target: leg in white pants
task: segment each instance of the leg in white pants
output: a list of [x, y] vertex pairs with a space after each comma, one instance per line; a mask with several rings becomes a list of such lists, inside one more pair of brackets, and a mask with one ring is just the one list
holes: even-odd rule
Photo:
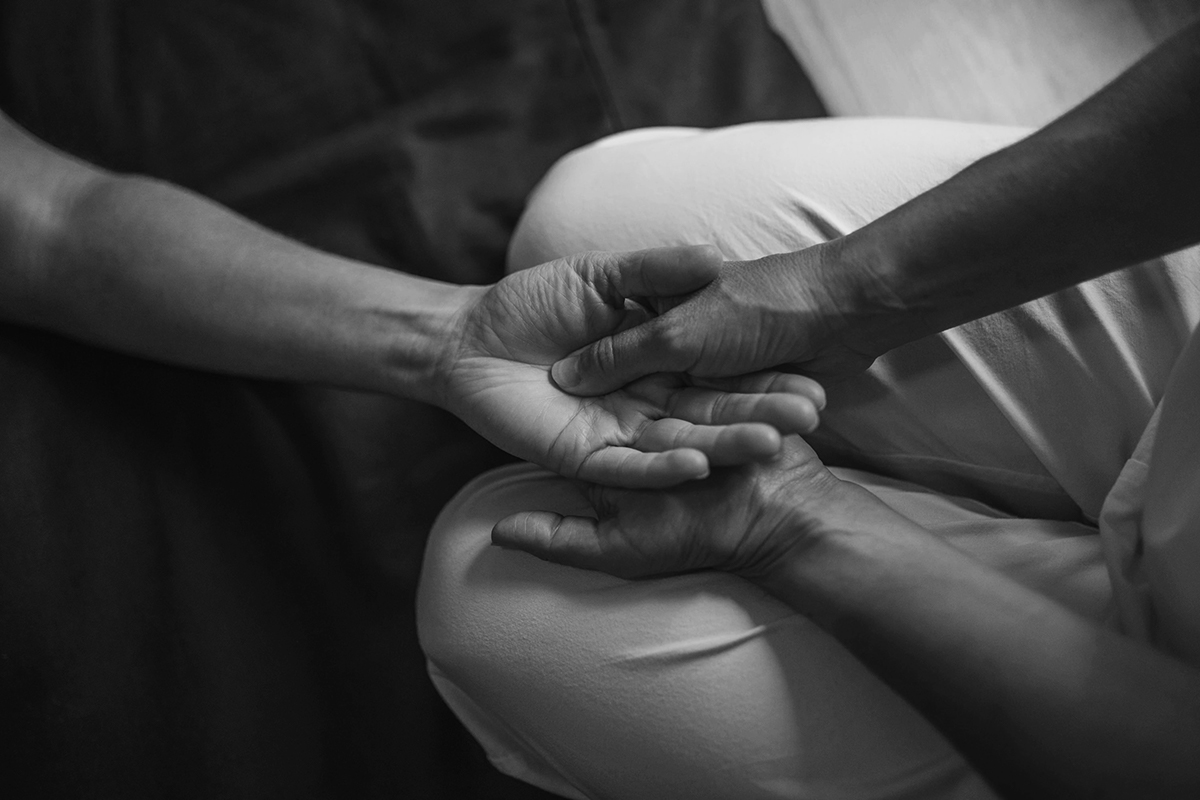
[[[534, 508], [584, 514], [588, 506], [570, 484], [527, 466], [486, 475], [468, 487], [444, 511], [429, 543], [419, 599], [421, 635], [435, 683], [502, 770], [570, 797], [988, 797], [988, 791], [937, 732], [816, 627], [741, 579], [713, 572], [636, 583], [550, 564], [489, 546], [490, 525], [509, 512]], [[1000, 505], [1018, 517], [885, 478], [846, 472], [906, 514], [997, 568], [1096, 619], [1105, 614], [1108, 586], [1094, 528], [1071, 521], [1032, 521], [1021, 517], [1093, 518], [1140, 434], [1200, 307], [1185, 255], [1139, 267], [908, 346], [882, 359], [866, 376], [832, 388], [819, 443], [826, 455]], [[833, 120], [752, 125], [706, 133], [684, 130], [646, 131], [614, 137], [563, 159], [535, 193], [509, 253], [514, 269], [583, 249], [629, 249], [675, 243], [712, 242], [733, 260], [796, 249], [851, 230], [1021, 134], [1018, 130], [925, 121]]]

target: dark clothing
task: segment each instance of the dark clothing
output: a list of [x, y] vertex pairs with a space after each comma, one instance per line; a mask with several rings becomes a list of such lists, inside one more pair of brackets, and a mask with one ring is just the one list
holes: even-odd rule
[[[495, 774], [431, 690], [416, 643], [412, 599], [424, 536], [441, 505], [471, 476], [507, 459], [449, 415], [416, 402], [201, 373], [112, 354], [30, 330], [0, 325], [0, 739], [0, 774], [8, 797], [475, 797], [536, 797], [541, 793]], [[768, 29], [756, 0], [339, 0], [8, 0], [0, 5], [0, 107], [38, 137], [103, 167], [163, 177], [205, 194], [278, 231], [332, 252], [441, 280], [485, 284], [502, 274], [504, 249], [528, 191], [559, 155], [610, 132], [649, 125], [716, 125], [823, 113], [803, 73]]]

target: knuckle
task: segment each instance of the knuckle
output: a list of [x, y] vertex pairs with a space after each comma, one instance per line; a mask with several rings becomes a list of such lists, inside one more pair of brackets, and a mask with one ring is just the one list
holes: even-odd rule
[[678, 423], [669, 425], [668, 430], [668, 449], [676, 449], [687, 446], [691, 440], [692, 426], [685, 422], [679, 421]]
[[732, 410], [733, 396], [725, 393], [720, 393], [714, 397], [710, 409], [709, 418], [712, 423], [722, 422], [731, 416]]
[[691, 348], [690, 339], [686, 332], [672, 316], [658, 318], [647, 333], [647, 344], [650, 348], [672, 363], [676, 363], [688, 356]]
[[606, 295], [612, 291], [613, 275], [615, 264], [614, 254], [603, 251], [581, 251], [562, 258], [578, 275], [591, 282], [601, 294]]
[[593, 366], [601, 371], [611, 371], [616, 369], [618, 365], [618, 359], [614, 342], [612, 337], [606, 337], [595, 344], [590, 351], [594, 362]]
[[544, 545], [547, 551], [552, 552], [558, 552], [564, 550], [567, 545], [567, 538], [564, 528], [566, 520], [560, 517], [553, 524], [545, 526], [544, 537]]

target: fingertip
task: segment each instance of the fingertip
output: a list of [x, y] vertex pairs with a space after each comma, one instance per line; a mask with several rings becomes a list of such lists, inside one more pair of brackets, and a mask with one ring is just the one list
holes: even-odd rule
[[772, 458], [778, 454], [782, 448], [783, 437], [779, 430], [773, 426], [763, 423], [752, 423], [753, 429], [748, 450], [748, 454], [752, 460], [762, 460]]
[[827, 396], [823, 385], [812, 378], [805, 378], [806, 384], [804, 394], [812, 401], [815, 408], [818, 412], [825, 409], [827, 402]]
[[820, 421], [820, 413], [824, 406], [823, 392], [821, 398], [801, 397], [801, 414], [804, 422], [803, 426], [799, 432], [802, 434], [808, 434], [813, 432], [819, 427]]
[[493, 545], [510, 548], [517, 547], [522, 538], [520, 533], [526, 526], [526, 520], [529, 512], [521, 512], [507, 516], [495, 523], [491, 532], [491, 540]]
[[804, 422], [799, 432], [804, 435], [811, 434], [819, 427], [820, 419], [819, 411], [813, 403], [809, 402]]
[[595, 358], [587, 358], [584, 352], [566, 358], [554, 364], [550, 372], [551, 380], [560, 390], [579, 397], [595, 397], [615, 391], [642, 375], [636, 374], [631, 377], [620, 374], [615, 370], [606, 373]]
[[820, 417], [818, 407], [812, 399], [804, 395], [781, 396], [777, 427], [787, 433], [797, 433], [803, 435], [813, 432], [818, 426]]
[[826, 392], [823, 385], [812, 377], [793, 373], [776, 373], [769, 372], [761, 374], [770, 376], [768, 391], [775, 393], [783, 393], [792, 394], [804, 397], [810, 400], [818, 411], [825, 408], [827, 400]]
[[706, 243], [691, 246], [692, 254], [695, 259], [700, 263], [709, 266], [715, 273], [724, 263], [724, 257], [722, 253], [715, 245]]
[[578, 356], [573, 355], [556, 362], [551, 369], [551, 377], [555, 384], [562, 389], [569, 392], [578, 387], [581, 381], [581, 373]]
[[680, 477], [680, 481], [701, 480], [710, 476], [710, 465], [708, 457], [700, 450], [692, 448], [681, 448], [672, 452], [674, 470]]
[[709, 455], [711, 463], [720, 466], [731, 466], [769, 460], [778, 455], [783, 445], [783, 436], [775, 426], [766, 423], [750, 422], [731, 425], [720, 436], [717, 444]]
[[662, 460], [653, 471], [646, 476], [646, 480], [638, 488], [648, 489], [655, 488], [666, 488], [696, 480], [703, 480], [710, 475], [710, 464], [708, 456], [701, 450], [690, 447], [682, 447], [661, 453]]
[[644, 353], [648, 327], [654, 325], [652, 321], [598, 340], [558, 361], [551, 367], [550, 376], [555, 385], [562, 390], [577, 396], [598, 396], [612, 392], [646, 375], [656, 372], [673, 371], [669, 366], [664, 366], [654, 352]]
[[491, 537], [493, 544], [506, 548], [520, 550], [540, 556], [548, 546], [547, 541], [555, 528], [563, 519], [560, 515], [545, 511], [522, 511], [510, 515], [497, 522], [493, 527]]

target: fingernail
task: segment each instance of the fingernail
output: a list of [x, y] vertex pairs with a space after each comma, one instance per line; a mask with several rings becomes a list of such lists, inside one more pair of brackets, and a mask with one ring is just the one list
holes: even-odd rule
[[578, 359], [572, 357], [557, 362], [553, 365], [551, 373], [554, 381], [558, 386], [564, 389], [570, 389], [578, 386], [581, 380]]

